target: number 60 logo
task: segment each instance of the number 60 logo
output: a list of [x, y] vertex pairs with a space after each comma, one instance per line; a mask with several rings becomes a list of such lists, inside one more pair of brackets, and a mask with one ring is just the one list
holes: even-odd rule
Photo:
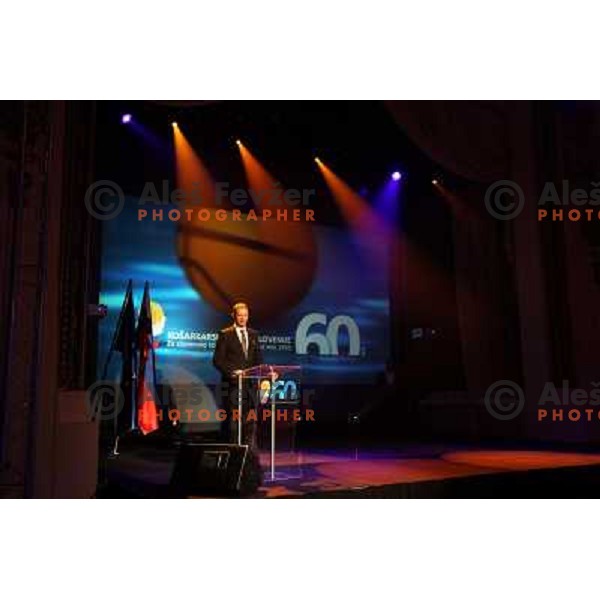
[[[360, 334], [359, 329], [354, 319], [347, 315], [336, 315], [327, 325], [327, 315], [323, 313], [308, 313], [300, 322], [297, 327], [295, 339], [295, 348], [296, 354], [307, 354], [309, 345], [314, 344], [317, 346], [319, 354], [325, 356], [335, 356], [339, 355], [338, 345], [339, 331], [341, 327], [345, 327], [349, 338], [349, 356], [358, 356], [360, 352]], [[313, 331], [309, 333], [309, 329], [316, 325], [326, 326], [325, 333]]]

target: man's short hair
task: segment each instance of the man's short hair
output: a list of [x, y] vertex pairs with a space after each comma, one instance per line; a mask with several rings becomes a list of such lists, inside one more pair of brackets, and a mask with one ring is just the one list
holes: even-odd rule
[[247, 303], [243, 302], [237, 302], [233, 305], [232, 310], [232, 316], [236, 315], [238, 310], [244, 308], [249, 311], [249, 308]]

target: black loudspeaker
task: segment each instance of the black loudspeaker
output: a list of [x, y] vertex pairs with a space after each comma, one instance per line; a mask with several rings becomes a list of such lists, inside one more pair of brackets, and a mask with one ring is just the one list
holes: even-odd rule
[[171, 478], [171, 490], [175, 496], [222, 496], [245, 497], [252, 496], [262, 483], [262, 472], [257, 455], [246, 445], [228, 444], [216, 444], [186, 443], [181, 446]]

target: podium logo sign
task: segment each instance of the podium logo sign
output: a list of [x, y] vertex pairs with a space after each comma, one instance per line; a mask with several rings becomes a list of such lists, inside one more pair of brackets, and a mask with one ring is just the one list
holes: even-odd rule
[[275, 403], [284, 403], [288, 404], [300, 402], [300, 393], [298, 383], [294, 380], [278, 380], [272, 383], [266, 379], [261, 381], [258, 390], [259, 402], [264, 405], [268, 402]]

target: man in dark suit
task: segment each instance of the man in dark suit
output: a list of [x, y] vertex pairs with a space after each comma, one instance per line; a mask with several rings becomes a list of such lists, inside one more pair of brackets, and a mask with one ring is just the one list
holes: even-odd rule
[[[233, 325], [222, 329], [219, 333], [213, 359], [213, 364], [221, 374], [222, 380], [222, 392], [221, 396], [224, 400], [227, 418], [224, 422], [223, 435], [228, 442], [237, 443], [238, 437], [238, 422], [233, 422], [231, 418], [232, 410], [238, 410], [238, 375], [245, 369], [261, 364], [263, 360], [257, 331], [248, 327], [249, 309], [247, 304], [240, 302], [234, 305], [232, 309]], [[248, 410], [252, 408], [256, 409], [254, 387], [248, 380], [242, 380], [242, 443], [249, 444], [252, 448], [255, 444], [257, 421], [247, 421]]]

